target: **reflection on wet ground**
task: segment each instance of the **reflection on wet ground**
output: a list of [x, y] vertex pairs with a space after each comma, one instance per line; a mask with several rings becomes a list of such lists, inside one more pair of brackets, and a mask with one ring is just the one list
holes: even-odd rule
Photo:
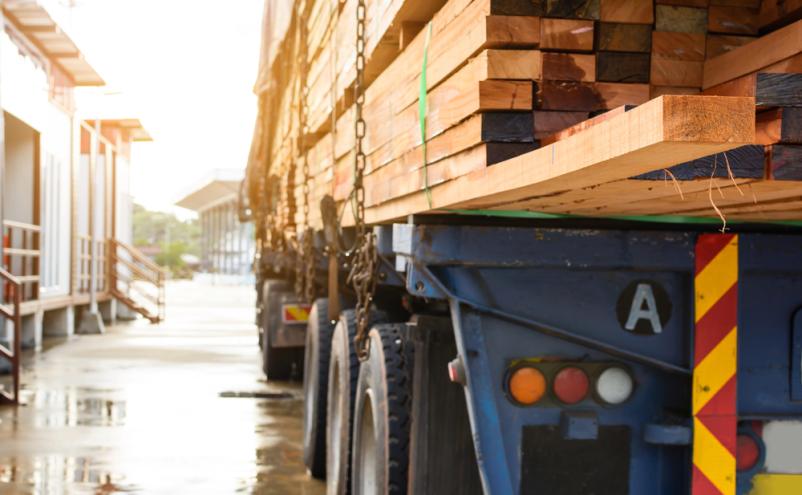
[[23, 379], [25, 407], [0, 407], [0, 494], [102, 494], [123, 493], [216, 494], [239, 493], [316, 495], [325, 492], [324, 484], [310, 479], [303, 469], [301, 439], [302, 396], [298, 384], [266, 384], [261, 374], [252, 312], [253, 292], [249, 287], [212, 287], [179, 282], [168, 287], [168, 320], [156, 327], [141, 322], [113, 327], [103, 336], [83, 336], [48, 344], [44, 352], [26, 357]]

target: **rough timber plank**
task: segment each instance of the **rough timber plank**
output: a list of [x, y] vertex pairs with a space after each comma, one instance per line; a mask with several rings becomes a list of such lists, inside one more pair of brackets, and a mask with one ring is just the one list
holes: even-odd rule
[[798, 144], [802, 144], [802, 108], [778, 108], [758, 113], [756, 119], [756, 143], [766, 145], [777, 143]]
[[654, 15], [653, 2], [650, 0], [600, 0], [600, 21], [611, 22], [642, 24], [652, 24], [654, 21]]
[[652, 34], [652, 56], [658, 58], [663, 58], [675, 60], [701, 62], [705, 60], [705, 35], [698, 33], [683, 33], [654, 31]]
[[633, 24], [601, 22], [597, 24], [596, 35], [596, 49], [600, 51], [609, 51], [632, 52], [649, 53], [651, 49], [652, 24]]
[[567, 81], [576, 81], [591, 82], [595, 81], [596, 69], [596, 57], [591, 54], [561, 53], [550, 52], [542, 52], [542, 78], [546, 80]]
[[[754, 107], [750, 98], [716, 98], [692, 96], [665, 96], [653, 100], [634, 109], [566, 139], [493, 166], [484, 168], [436, 186], [432, 190], [433, 210], [448, 208], [488, 208], [525, 199], [619, 180], [734, 148], [754, 141]], [[366, 211], [367, 219], [372, 223], [388, 221], [429, 210], [426, 198], [421, 192], [390, 200]]]
[[754, 97], [756, 106], [761, 107], [802, 107], [802, 74], [792, 73], [771, 73], [757, 72], [732, 80], [717, 86], [706, 89], [705, 94], [724, 96], [743, 96]]
[[594, 29], [594, 24], [592, 21], [568, 19], [542, 19], [541, 24], [541, 35], [540, 44], [542, 49], [547, 50], [572, 51], [593, 51]]
[[539, 88], [539, 109], [546, 110], [592, 112], [602, 110], [608, 110], [623, 105], [636, 105], [646, 102], [649, 98], [649, 84], [603, 83], [604, 82], [591, 83], [552, 81], [543, 81]]
[[750, 36], [724, 35], [717, 35], [711, 34], [706, 37], [706, 41], [705, 58], [710, 59], [736, 49], [753, 41], [758, 38]]
[[757, 71], [766, 67], [794, 56], [802, 51], [802, 20], [786, 27], [768, 34], [752, 42], [706, 61], [704, 67], [703, 89], [706, 89]]

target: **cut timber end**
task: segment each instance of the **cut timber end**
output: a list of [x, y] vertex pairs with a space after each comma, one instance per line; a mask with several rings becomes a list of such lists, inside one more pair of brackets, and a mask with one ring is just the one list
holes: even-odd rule
[[664, 140], [706, 143], [727, 143], [746, 144], [753, 143], [755, 139], [754, 99], [742, 97], [719, 97], [714, 99], [702, 96], [686, 95], [660, 96], [665, 114], [681, 117], [668, 119], [664, 123]]

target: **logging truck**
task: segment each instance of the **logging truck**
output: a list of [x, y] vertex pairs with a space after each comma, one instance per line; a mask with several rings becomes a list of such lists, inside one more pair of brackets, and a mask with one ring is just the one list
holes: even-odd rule
[[780, 2], [764, 1], [747, 23], [742, 2], [688, 2], [695, 6], [674, 6], [675, 2], [464, 0], [267, 1], [258, 93], [259, 113], [240, 199], [240, 216], [255, 223], [256, 322], [267, 380], [304, 379], [304, 461], [311, 476], [325, 480], [331, 494], [790, 495], [802, 494], [802, 153], [802, 75], [797, 73], [802, 21]]

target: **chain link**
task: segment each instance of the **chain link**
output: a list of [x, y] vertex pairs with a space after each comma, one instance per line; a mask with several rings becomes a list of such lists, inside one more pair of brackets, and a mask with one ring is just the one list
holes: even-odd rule
[[302, 10], [305, 1], [297, 4], [297, 18], [299, 22], [299, 93], [298, 116], [300, 135], [297, 141], [297, 152], [301, 161], [303, 179], [302, 188], [303, 196], [302, 213], [303, 219], [301, 243], [299, 247], [301, 262], [296, 263], [295, 291], [298, 296], [307, 303], [313, 302], [316, 293], [315, 282], [315, 262], [313, 236], [313, 231], [310, 225], [310, 206], [311, 198], [310, 185], [311, 179], [306, 140], [310, 132], [307, 119], [308, 113], [309, 88], [308, 81], [308, 41], [307, 24], [303, 22], [304, 16]]
[[354, 87], [355, 105], [355, 119], [354, 123], [355, 137], [355, 155], [353, 175], [352, 205], [356, 235], [352, 264], [348, 279], [354, 289], [357, 298], [355, 310], [357, 332], [355, 338], [355, 348], [360, 359], [366, 359], [369, 351], [367, 335], [369, 330], [369, 318], [376, 282], [375, 278], [377, 263], [377, 254], [374, 235], [365, 224], [365, 192], [363, 180], [366, 161], [366, 156], [363, 149], [363, 143], [366, 131], [366, 125], [362, 114], [365, 98], [365, 84], [364, 80], [365, 64], [365, 37], [366, 5], [364, 0], [358, 0], [356, 12], [357, 18], [356, 41], [356, 75]]

